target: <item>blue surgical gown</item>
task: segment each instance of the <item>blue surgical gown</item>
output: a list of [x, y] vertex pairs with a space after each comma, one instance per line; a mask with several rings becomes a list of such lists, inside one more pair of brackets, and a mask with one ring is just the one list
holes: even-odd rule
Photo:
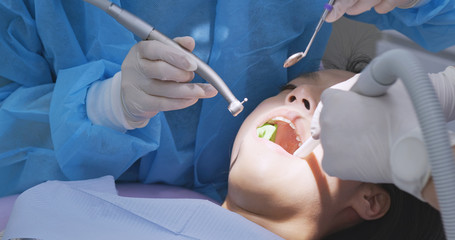
[[[285, 59], [293, 53], [304, 50], [322, 13], [325, 1], [301, 0], [218, 0], [134, 0], [118, 0], [112, 1], [146, 21], [171, 38], [188, 35], [196, 40], [195, 54], [208, 63], [223, 79], [239, 99], [248, 98], [244, 111], [234, 118], [227, 109], [227, 102], [219, 95], [210, 99], [205, 99], [186, 109], [161, 113], [152, 118], [146, 127], [122, 133], [109, 128], [92, 124], [86, 114], [86, 94], [92, 83], [110, 78], [120, 70], [121, 63], [131, 47], [140, 40], [101, 10], [81, 0], [2, 0], [0, 7], [0, 196], [21, 192], [46, 180], [77, 180], [112, 175], [118, 180], [171, 184], [190, 188], [221, 201], [226, 193], [231, 147], [240, 124], [259, 102], [277, 93], [279, 88], [300, 73], [317, 70], [330, 34], [331, 24], [324, 24], [307, 57], [292, 68], [284, 69], [282, 65]], [[406, 21], [413, 22], [415, 17], [428, 13], [431, 23], [424, 28], [395, 24], [400, 30], [417, 29], [424, 36], [446, 35], [455, 28], [449, 20], [455, 21], [453, 2], [434, 0], [428, 4], [441, 3], [435, 12], [416, 11], [406, 16]], [[430, 46], [446, 46], [449, 40], [439, 37], [419, 38]], [[404, 20], [394, 12], [377, 19], [379, 25]], [[205, 82], [196, 76], [194, 82]], [[442, 32], [439, 19], [446, 28]], [[364, 16], [366, 22], [373, 17]], [[411, 38], [415, 32], [408, 30]]]

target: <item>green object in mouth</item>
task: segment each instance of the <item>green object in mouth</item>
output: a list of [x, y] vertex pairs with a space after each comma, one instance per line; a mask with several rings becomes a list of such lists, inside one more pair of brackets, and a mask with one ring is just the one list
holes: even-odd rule
[[271, 124], [267, 123], [262, 126], [257, 128], [257, 133], [258, 137], [266, 139], [271, 141], [274, 142], [276, 134], [277, 126], [276, 124]]

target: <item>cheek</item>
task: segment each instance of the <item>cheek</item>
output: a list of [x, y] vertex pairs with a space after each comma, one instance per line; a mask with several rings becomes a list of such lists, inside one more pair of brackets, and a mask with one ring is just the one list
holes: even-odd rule
[[270, 111], [272, 109], [276, 107], [279, 107], [284, 105], [287, 94], [283, 93], [281, 93], [275, 96], [268, 98], [260, 103], [253, 111], [248, 117], [249, 119], [250, 117], [254, 118], [257, 116]]
[[[325, 88], [320, 86], [316, 86], [314, 87], [310, 87], [312, 88], [308, 90], [309, 97], [313, 99], [313, 100], [316, 104], [319, 103], [320, 99], [320, 97], [322, 93], [325, 89]], [[312, 107], [316, 108], [316, 106], [314, 106]]]
[[333, 177], [327, 176], [327, 180], [329, 184], [330, 195], [332, 200], [332, 201], [339, 202], [344, 202], [351, 198], [355, 195], [358, 188], [362, 183], [361, 182], [351, 181], [347, 181], [341, 180], [335, 177]]

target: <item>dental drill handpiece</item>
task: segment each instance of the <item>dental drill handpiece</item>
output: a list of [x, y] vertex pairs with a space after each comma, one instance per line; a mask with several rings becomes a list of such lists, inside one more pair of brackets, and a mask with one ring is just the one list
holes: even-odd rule
[[233, 116], [237, 116], [244, 108], [242, 104], [247, 101], [247, 97], [241, 102], [235, 97], [226, 84], [216, 72], [204, 62], [195, 55], [182, 47], [177, 43], [169, 38], [141, 19], [129, 12], [108, 0], [83, 0], [102, 9], [130, 31], [142, 39], [149, 40], [156, 40], [174, 48], [182, 50], [183, 52], [197, 63], [197, 68], [195, 72], [204, 79], [215, 87], [220, 93], [229, 103], [228, 109]]

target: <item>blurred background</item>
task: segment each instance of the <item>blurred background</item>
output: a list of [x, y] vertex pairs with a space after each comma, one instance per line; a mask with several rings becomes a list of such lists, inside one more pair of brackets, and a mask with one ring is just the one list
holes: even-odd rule
[[330, 65], [340, 68], [344, 68], [347, 60], [350, 56], [366, 55], [372, 58], [389, 50], [397, 48], [406, 49], [414, 53], [421, 63], [425, 71], [429, 73], [433, 73], [442, 71], [449, 65], [455, 66], [455, 46], [437, 53], [428, 52], [418, 45], [410, 40], [405, 36], [393, 30], [380, 31], [373, 25], [354, 21], [344, 17], [333, 24], [333, 31], [323, 59], [323, 65], [330, 68]]

